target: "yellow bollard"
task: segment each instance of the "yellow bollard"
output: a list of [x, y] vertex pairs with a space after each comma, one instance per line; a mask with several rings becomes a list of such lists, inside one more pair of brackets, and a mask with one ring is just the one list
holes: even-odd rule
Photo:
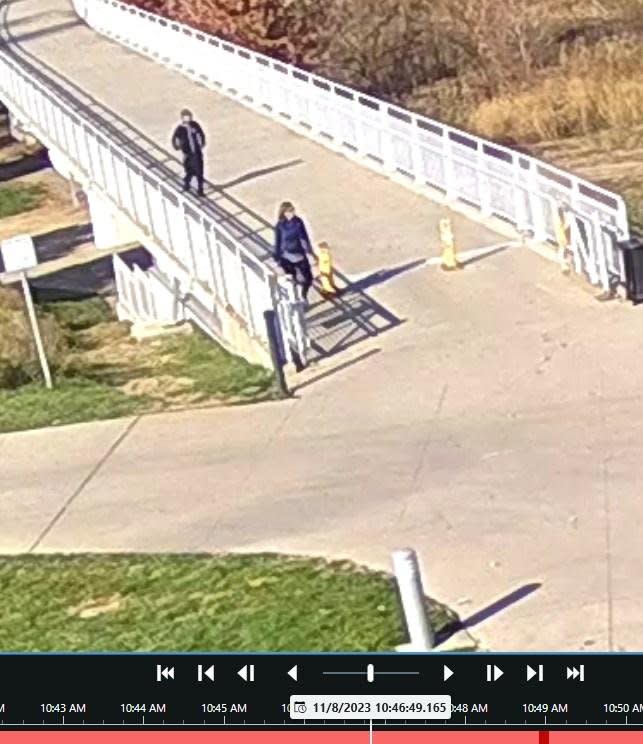
[[331, 254], [330, 248], [326, 242], [321, 242], [318, 247], [317, 256], [318, 267], [322, 289], [322, 293], [328, 295], [337, 293], [334, 280]]
[[569, 222], [569, 213], [560, 205], [556, 211], [556, 218], [555, 231], [558, 248], [558, 258], [560, 262], [562, 271], [569, 272], [568, 253], [571, 243], [571, 228]]
[[457, 252], [451, 222], [449, 218], [441, 218], [439, 225], [440, 241], [442, 246], [441, 267], [444, 270], [455, 270], [463, 268], [462, 264], [457, 260]]

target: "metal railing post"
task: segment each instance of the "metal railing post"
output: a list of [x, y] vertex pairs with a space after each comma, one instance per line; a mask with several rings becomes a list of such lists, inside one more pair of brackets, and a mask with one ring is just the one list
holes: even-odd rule
[[392, 560], [410, 643], [397, 647], [398, 651], [426, 651], [434, 648], [435, 642], [434, 633], [427, 616], [425, 604], [425, 595], [422, 583], [417, 554], [411, 549], [400, 549], [392, 552]]
[[264, 316], [271, 359], [278, 387], [282, 397], [289, 397], [290, 394], [285, 377], [284, 368], [284, 362], [280, 352], [278, 319], [275, 310], [265, 310]]

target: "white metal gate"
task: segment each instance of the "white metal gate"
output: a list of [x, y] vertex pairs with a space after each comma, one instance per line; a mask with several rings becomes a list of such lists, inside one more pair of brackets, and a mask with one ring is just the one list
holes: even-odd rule
[[280, 277], [273, 283], [273, 290], [281, 334], [281, 356], [284, 363], [292, 363], [297, 369], [301, 369], [308, 363], [308, 359], [310, 347], [309, 336], [307, 331], [304, 305], [299, 296], [299, 292], [297, 287], [290, 277]]
[[602, 286], [606, 291], [611, 289], [624, 280], [624, 268], [621, 254], [616, 241], [616, 236], [605, 228], [597, 218], [591, 219], [584, 215], [576, 213], [570, 213], [570, 247], [573, 257], [574, 268], [576, 272], [585, 275], [592, 284]]

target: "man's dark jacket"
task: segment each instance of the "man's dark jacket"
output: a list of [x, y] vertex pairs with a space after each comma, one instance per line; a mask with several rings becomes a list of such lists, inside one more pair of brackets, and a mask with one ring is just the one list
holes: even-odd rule
[[[176, 128], [172, 137], [172, 143], [174, 148], [181, 151], [186, 158], [194, 155], [202, 157], [202, 150], [205, 145], [205, 135], [200, 125], [197, 122], [193, 121], [186, 124], [182, 123]], [[187, 127], [191, 128], [192, 135], [195, 151], [191, 151]]]

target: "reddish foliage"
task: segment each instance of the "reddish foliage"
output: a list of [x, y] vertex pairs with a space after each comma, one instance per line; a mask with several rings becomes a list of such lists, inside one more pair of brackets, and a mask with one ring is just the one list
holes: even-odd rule
[[294, 64], [306, 66], [313, 59], [316, 48], [315, 15], [303, 13], [297, 15], [287, 0], [127, 0], [131, 4], [169, 19], [179, 21], [230, 41]]

